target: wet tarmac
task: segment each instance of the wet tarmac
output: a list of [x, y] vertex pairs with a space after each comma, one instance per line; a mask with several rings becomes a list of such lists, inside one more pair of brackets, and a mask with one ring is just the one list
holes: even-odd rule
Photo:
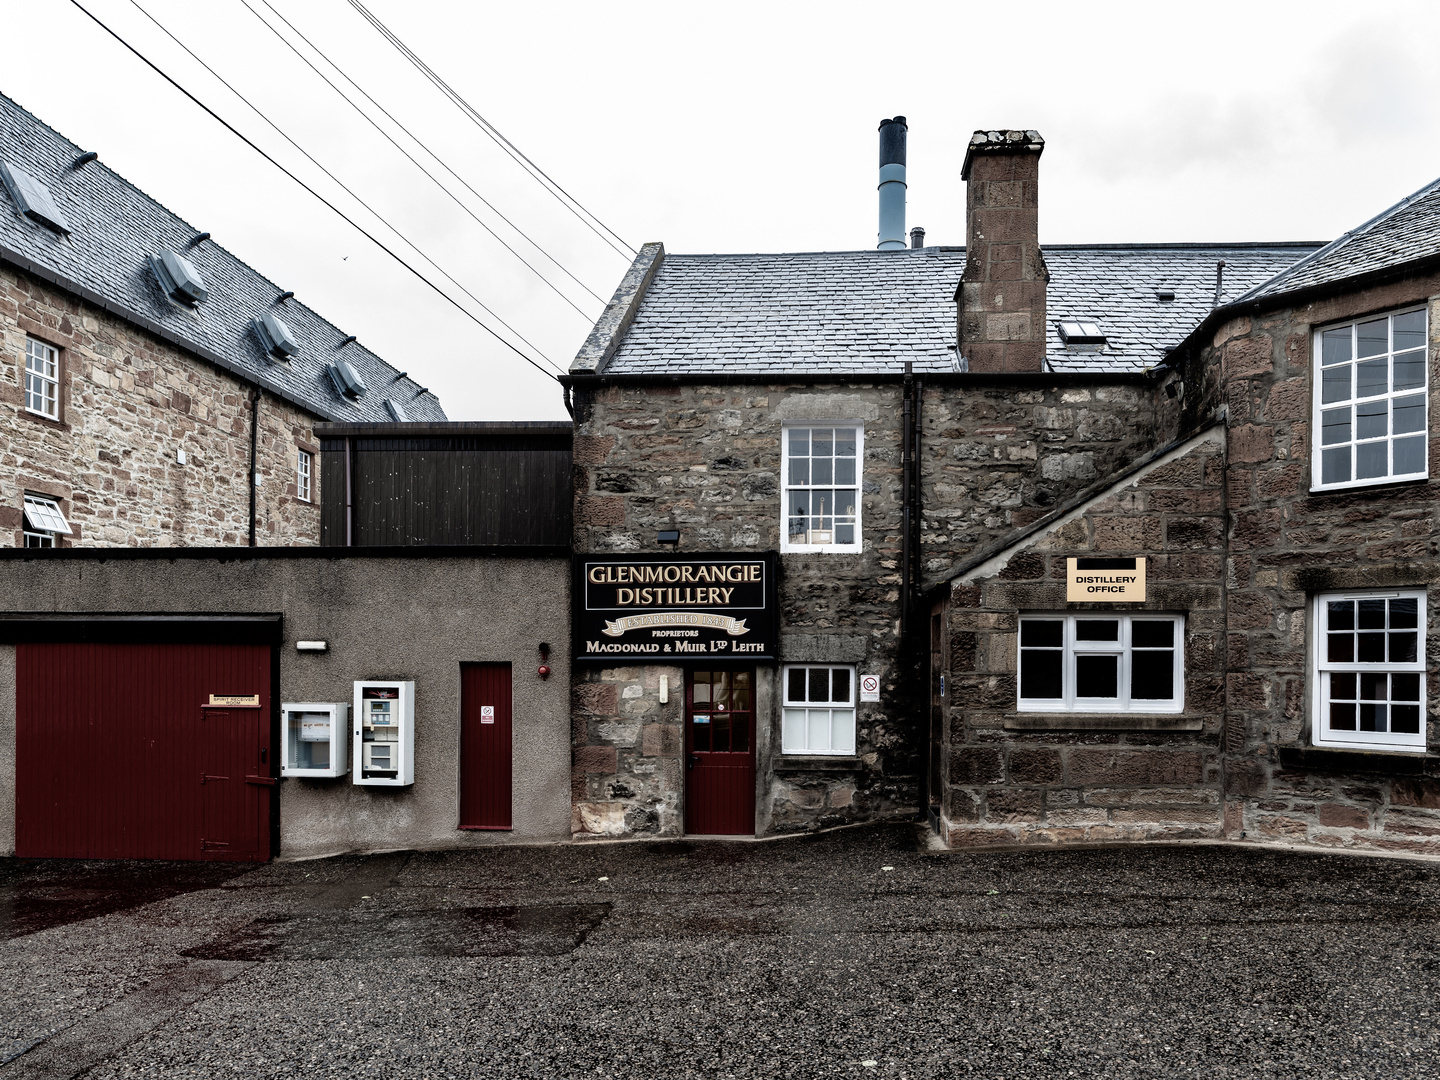
[[955, 854], [928, 851], [911, 825], [866, 828], [771, 842], [688, 841], [382, 854], [260, 866], [0, 860], [0, 1078], [286, 1076], [620, 1078], [681, 1077], [1424, 1077], [1440, 1075], [1440, 864], [1217, 846]]

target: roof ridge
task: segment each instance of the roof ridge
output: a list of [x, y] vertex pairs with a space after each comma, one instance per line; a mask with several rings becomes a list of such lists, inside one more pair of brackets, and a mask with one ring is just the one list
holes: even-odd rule
[[1304, 268], [1339, 250], [1351, 241], [1369, 232], [1376, 226], [1394, 216], [1409, 206], [1440, 188], [1440, 178], [1436, 178], [1384, 210], [1281, 271], [1271, 278], [1236, 298], [1232, 303], [1241, 303], [1264, 294]]

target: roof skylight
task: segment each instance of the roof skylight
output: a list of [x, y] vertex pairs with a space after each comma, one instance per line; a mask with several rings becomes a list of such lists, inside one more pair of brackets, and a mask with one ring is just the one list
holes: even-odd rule
[[408, 422], [410, 419], [403, 406], [392, 399], [387, 398], [384, 402], [385, 409], [394, 421], [399, 422]]
[[0, 179], [21, 213], [53, 229], [67, 234], [71, 231], [65, 218], [54, 201], [45, 185], [9, 162], [0, 162]]
[[298, 350], [298, 345], [286, 324], [273, 315], [268, 313], [254, 323], [258, 334], [268, 353], [281, 359], [287, 359]]
[[157, 274], [165, 291], [173, 298], [187, 303], [198, 304], [208, 299], [208, 291], [198, 269], [187, 259], [167, 249], [155, 262]]
[[1108, 341], [1096, 322], [1084, 320], [1062, 320], [1059, 324], [1059, 330], [1062, 341], [1067, 347], [1076, 345], [1103, 346]]
[[338, 393], [344, 396], [358, 399], [366, 393], [367, 387], [354, 367], [344, 360], [331, 363], [327, 368], [328, 373]]

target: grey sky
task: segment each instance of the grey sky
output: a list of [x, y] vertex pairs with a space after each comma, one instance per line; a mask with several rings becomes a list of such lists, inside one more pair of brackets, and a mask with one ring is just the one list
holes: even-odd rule
[[[1043, 133], [1041, 242], [1195, 241], [1332, 239], [1438, 175], [1440, 72], [1424, 51], [1440, 36], [1440, 8], [1420, 3], [1189, 4], [495, 3], [372, 0], [366, 5], [508, 137], [630, 243], [661, 239], [672, 252], [843, 250], [875, 245], [876, 124], [898, 113], [909, 117], [909, 224], [926, 226], [928, 243], [963, 243], [962, 149], [974, 127], [1027, 126]], [[7, 11], [8, 64], [1, 89], [163, 203], [438, 393], [453, 419], [538, 419], [564, 416], [557, 386], [522, 363], [159, 79], [65, 0]], [[602, 306], [529, 249], [525, 252], [586, 314], [577, 313], [493, 240], [302, 64], [237, 0], [138, 2], [486, 304], [565, 368]], [[394, 52], [344, 0], [269, 1], [491, 202], [607, 300], [627, 264], [550, 198]], [[81, 1], [228, 120], [363, 221], [369, 218], [125, 0]], [[448, 177], [450, 186], [518, 250], [528, 247]], [[248, 2], [278, 25], [262, 0]]]

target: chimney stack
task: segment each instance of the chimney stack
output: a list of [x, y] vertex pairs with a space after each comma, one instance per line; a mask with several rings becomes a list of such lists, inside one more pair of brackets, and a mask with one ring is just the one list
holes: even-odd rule
[[967, 150], [961, 175], [966, 185], [966, 263], [957, 293], [959, 350], [971, 372], [1039, 372], [1043, 369], [1046, 345], [1046, 287], [1049, 276], [1038, 242], [1038, 164], [1045, 142], [1034, 130], [975, 131]]
[[877, 249], [882, 250], [905, 250], [906, 142], [908, 127], [905, 117], [898, 116], [881, 122], [879, 128], [879, 228]]

